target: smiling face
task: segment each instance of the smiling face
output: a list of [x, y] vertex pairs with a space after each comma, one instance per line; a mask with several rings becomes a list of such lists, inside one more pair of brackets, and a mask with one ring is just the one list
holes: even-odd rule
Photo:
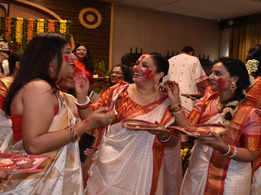
[[221, 92], [225, 91], [231, 88], [231, 84], [233, 80], [233, 78], [227, 70], [223, 64], [224, 63], [219, 62], [213, 65], [212, 72], [209, 77], [212, 88], [214, 90]]
[[82, 59], [87, 56], [87, 48], [84, 46], [83, 45], [79, 46], [76, 50], [76, 56], [80, 59]]
[[144, 54], [138, 59], [136, 64], [133, 68], [133, 80], [134, 82], [141, 81], [150, 81], [154, 79], [155, 75], [157, 75], [157, 68], [154, 62], [152, 56], [148, 54]]
[[76, 57], [76, 56], [72, 54], [72, 52], [70, 44], [66, 44], [62, 50], [63, 61], [61, 67], [61, 69], [58, 75], [58, 81], [59, 85], [62, 89], [66, 89], [66, 90], [74, 88], [74, 82], [73, 75], [75, 66], [73, 61]]
[[110, 81], [112, 84], [116, 84], [118, 82], [123, 79], [123, 73], [120, 66], [114, 66], [111, 71], [110, 76]]

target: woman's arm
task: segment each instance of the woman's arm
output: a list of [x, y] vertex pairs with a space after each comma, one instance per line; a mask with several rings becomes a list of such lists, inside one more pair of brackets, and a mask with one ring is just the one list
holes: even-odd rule
[[225, 143], [220, 136], [214, 133], [213, 136], [209, 137], [203, 137], [199, 138], [200, 143], [208, 145], [214, 148], [223, 154], [235, 160], [240, 161], [247, 162], [251, 162], [257, 159], [258, 155], [259, 155], [260, 151], [252, 151], [246, 148], [242, 147], [238, 147], [230, 145]]
[[[67, 127], [63, 129], [53, 132], [47, 132], [50, 126], [55, 115], [55, 108], [58, 104], [57, 99], [50, 86], [44, 81], [33, 81], [28, 84], [24, 87], [22, 97], [23, 107], [22, 132], [22, 136], [25, 149], [28, 153], [35, 154], [39, 154], [55, 150], [63, 146], [68, 143], [72, 142], [75, 138], [75, 134], [79, 137], [85, 132], [98, 127], [104, 126], [110, 122], [114, 117], [114, 113], [107, 113], [106, 109], [99, 110], [94, 113], [87, 118], [87, 120], [78, 123], [73, 127]], [[74, 131], [76, 133], [71, 133]]]

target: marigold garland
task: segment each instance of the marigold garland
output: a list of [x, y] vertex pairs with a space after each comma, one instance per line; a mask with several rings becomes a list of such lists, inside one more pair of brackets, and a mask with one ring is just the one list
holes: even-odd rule
[[37, 34], [43, 33], [44, 31], [44, 19], [37, 19], [37, 26], [36, 24], [37, 28], [36, 26], [37, 29], [36, 30]]
[[55, 32], [55, 20], [53, 20], [49, 19], [48, 22], [48, 32]]
[[66, 25], [67, 21], [65, 20], [59, 20], [60, 26], [60, 32], [61, 34], [65, 34], [66, 32]]
[[27, 42], [29, 42], [33, 37], [33, 31], [34, 23], [34, 19], [30, 18], [28, 21], [27, 36]]
[[3, 36], [4, 40], [9, 42], [10, 44], [15, 45], [20, 45], [23, 49], [27, 46], [26, 45], [32, 38], [38, 34], [45, 32], [55, 32], [63, 34], [66, 36], [69, 36], [71, 22], [68, 20], [54, 20], [48, 19], [50, 20], [42, 19], [27, 19], [20, 17], [15, 18], [7, 17], [0, 17], [0, 36]]
[[16, 26], [16, 42], [21, 44], [22, 43], [23, 33], [23, 18], [19, 17], [17, 17]]
[[8, 41], [10, 40], [11, 28], [11, 18], [10, 17], [6, 17], [5, 20], [5, 40]]

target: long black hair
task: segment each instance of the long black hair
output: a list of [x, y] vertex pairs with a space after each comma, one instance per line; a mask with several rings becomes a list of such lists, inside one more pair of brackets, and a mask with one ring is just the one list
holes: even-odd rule
[[73, 50], [73, 52], [77, 57], [76, 52], [77, 48], [81, 46], [84, 46], [86, 48], [87, 52], [86, 56], [84, 57], [82, 61], [83, 61], [85, 65], [85, 69], [90, 72], [93, 73], [94, 69], [94, 65], [92, 59], [91, 52], [90, 54], [90, 49], [89, 49], [87, 44], [81, 43], [83, 44], [77, 44]]
[[159, 53], [155, 52], [152, 52], [147, 54], [151, 55], [155, 65], [156, 65], [157, 68], [156, 69], [158, 73], [163, 72], [164, 74], [164, 75], [160, 80], [161, 83], [162, 79], [162, 78], [168, 74], [169, 67], [169, 63], [168, 60]]
[[223, 57], [214, 62], [214, 64], [221, 62], [225, 67], [231, 76], [237, 76], [238, 78], [237, 82], [236, 83], [237, 88], [234, 94], [234, 95], [233, 99], [241, 101], [245, 96], [244, 94], [244, 90], [245, 90], [249, 87], [250, 83], [248, 72], [244, 63], [238, 59], [227, 57]]
[[49, 83], [52, 88], [56, 90], [55, 79], [51, 78], [49, 74], [49, 68], [50, 62], [56, 58], [57, 60], [57, 74], [59, 73], [63, 59], [62, 54], [62, 50], [65, 45], [69, 42], [64, 36], [56, 33], [43, 33], [33, 38], [29, 43], [21, 59], [20, 67], [16, 76], [14, 80], [4, 101], [4, 106], [3, 108], [6, 114], [10, 115], [10, 105], [14, 97], [21, 88], [25, 85], [31, 81], [35, 79], [42, 79]]

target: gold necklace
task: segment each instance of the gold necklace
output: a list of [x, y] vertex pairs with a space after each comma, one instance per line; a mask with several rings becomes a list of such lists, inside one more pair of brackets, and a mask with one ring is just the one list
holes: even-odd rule
[[149, 99], [154, 99], [152, 100], [156, 99], [157, 96], [158, 98], [159, 93], [157, 93], [156, 89], [155, 92], [149, 93], [151, 94], [145, 93], [143, 93], [138, 90], [136, 84], [134, 87], [134, 91], [135, 90], [137, 95], [140, 96], [145, 97]]

